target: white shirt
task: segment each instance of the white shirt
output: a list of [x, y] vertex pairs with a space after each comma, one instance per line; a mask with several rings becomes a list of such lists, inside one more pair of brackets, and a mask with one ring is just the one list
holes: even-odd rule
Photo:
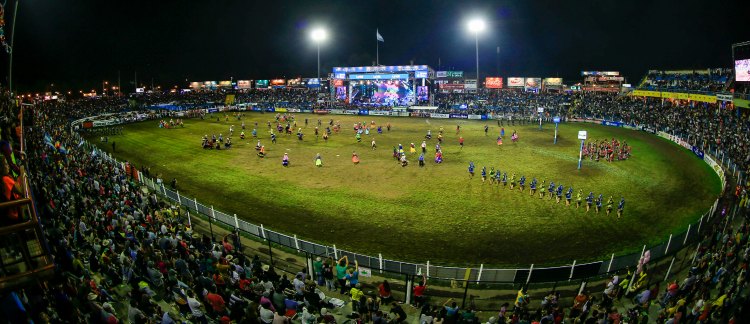
[[196, 299], [188, 296], [187, 301], [188, 304], [193, 316], [196, 317], [202, 317], [203, 313], [201, 309], [201, 302]]

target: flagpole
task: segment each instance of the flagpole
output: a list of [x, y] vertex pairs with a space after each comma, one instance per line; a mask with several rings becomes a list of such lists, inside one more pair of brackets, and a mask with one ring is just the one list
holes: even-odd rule
[[[376, 66], [379, 66], [379, 38], [378, 40], [376, 36]], [[376, 28], [376, 35], [379, 35], [379, 32]]]

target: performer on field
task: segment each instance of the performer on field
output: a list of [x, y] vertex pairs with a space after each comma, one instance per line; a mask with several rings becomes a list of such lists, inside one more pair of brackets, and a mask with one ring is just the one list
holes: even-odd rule
[[586, 212], [588, 213], [592, 205], [594, 200], [594, 196], [593, 192], [590, 192], [588, 196], [586, 198], [586, 204], [587, 204], [586, 208]]
[[472, 161], [470, 161], [469, 164], [468, 171], [471, 179], [474, 175], [474, 169], [475, 167]]
[[530, 196], [532, 196], [536, 193], [537, 185], [537, 180], [535, 177], [532, 180], [531, 184], [530, 182]]
[[614, 201], [612, 196], [611, 195], [608, 199], [607, 204], [607, 208], [606, 215], [609, 215], [613, 208]]
[[623, 212], [624, 207], [625, 203], [624, 197], [621, 197], [621, 199], [618, 205], [618, 209], [617, 213], [619, 219], [620, 218]]
[[483, 166], [482, 170], [481, 171], [482, 183], [486, 183], [485, 182], [487, 178], [487, 175], [486, 166]]
[[579, 189], [579, 190], [576, 196], [576, 209], [579, 209], [582, 203], [582, 189]]

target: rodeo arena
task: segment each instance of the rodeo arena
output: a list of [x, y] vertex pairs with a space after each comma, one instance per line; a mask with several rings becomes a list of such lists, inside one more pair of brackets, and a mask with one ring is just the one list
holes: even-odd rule
[[[748, 172], [750, 168], [750, 51], [747, 43], [737, 45], [734, 66], [679, 70], [651, 69], [646, 75], [625, 76], [617, 71], [582, 71], [576, 80], [541, 76], [480, 76], [473, 71], [438, 70], [428, 65], [385, 65], [332, 67], [316, 78], [239, 79], [210, 81], [187, 80], [176, 88], [138, 87], [132, 94], [115, 91], [14, 93], [5, 85], [0, 100], [0, 147], [3, 177], [0, 230], [0, 323], [247, 323], [258, 324], [313, 323], [436, 324], [477, 323], [750, 323], [748, 287], [750, 256], [750, 213], [748, 209]], [[596, 124], [659, 136], [690, 151], [719, 177], [722, 188], [718, 199], [695, 221], [656, 244], [645, 244], [638, 252], [563, 265], [525, 264], [500, 269], [469, 260], [461, 267], [401, 260], [346, 250], [254, 224], [177, 191], [177, 179], [163, 179], [151, 168], [117, 159], [117, 136], [127, 134], [129, 124], [146, 121], [160, 128], [182, 128], [193, 120], [231, 118], [242, 115], [265, 114], [281, 119], [294, 114], [336, 127], [333, 116], [341, 115], [483, 121], [500, 126], [556, 124]], [[605, 140], [580, 146], [590, 159], [625, 160], [631, 155], [628, 144]], [[206, 134], [196, 145], [208, 150], [232, 149], [232, 140]], [[238, 122], [231, 131], [236, 139], [255, 138], [254, 127]], [[304, 135], [295, 126], [278, 124], [277, 132]], [[258, 141], [257, 156], [265, 155], [265, 147]]]

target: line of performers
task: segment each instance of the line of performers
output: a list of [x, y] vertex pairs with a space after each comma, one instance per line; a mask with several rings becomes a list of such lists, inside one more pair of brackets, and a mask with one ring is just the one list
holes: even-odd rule
[[[543, 199], [547, 194], [549, 199], [556, 199], [556, 203], [560, 203], [564, 198], [566, 206], [571, 206], [574, 190], [572, 186], [568, 187], [567, 192], [562, 184], [556, 184], [551, 180], [548, 186], [545, 179], [540, 184], [534, 176], [529, 184], [529, 195], [532, 196], [536, 195], [538, 190], [539, 199]], [[497, 185], [502, 184], [503, 188], [507, 187], [511, 190], [518, 188], [521, 192], [525, 191], [527, 179], [523, 174], [516, 182], [516, 174], [513, 172], [509, 178], [507, 172], [496, 171], [494, 167], [491, 167], [489, 173], [486, 168], [482, 166], [481, 173], [482, 182], [485, 183], [489, 178], [489, 183]], [[593, 205], [597, 214], [603, 209], [605, 203], [603, 193], [596, 197], [592, 191], [584, 198], [582, 189], [579, 189], [575, 197], [575, 204], [577, 209], [580, 208], [585, 200], [586, 204], [586, 212], [588, 213]], [[612, 195], [606, 201], [606, 214], [609, 215], [614, 208], [614, 200]], [[622, 216], [625, 203], [624, 197], [621, 197], [617, 207], [617, 212], [618, 218]], [[468, 170], [470, 179], [474, 177], [475, 171], [475, 166], [473, 162], [469, 162]]]

